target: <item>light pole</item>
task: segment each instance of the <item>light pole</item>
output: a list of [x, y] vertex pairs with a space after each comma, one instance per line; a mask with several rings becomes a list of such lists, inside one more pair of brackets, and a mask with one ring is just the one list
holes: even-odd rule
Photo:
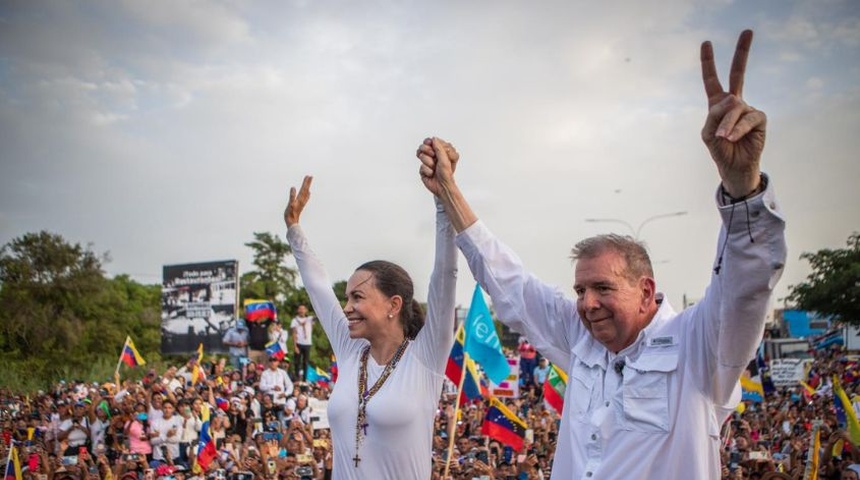
[[612, 218], [586, 218], [585, 221], [591, 223], [619, 223], [625, 225], [630, 231], [634, 235], [634, 239], [638, 240], [643, 227], [647, 224], [655, 220], [672, 217], [682, 216], [687, 214], [687, 211], [677, 211], [679, 212], [674, 212], [655, 215], [647, 218], [640, 223], [636, 229], [628, 222], [620, 219]]

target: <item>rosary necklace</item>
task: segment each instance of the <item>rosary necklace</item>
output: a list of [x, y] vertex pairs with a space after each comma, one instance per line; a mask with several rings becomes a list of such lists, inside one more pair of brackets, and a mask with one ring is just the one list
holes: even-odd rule
[[355, 440], [356, 447], [355, 452], [355, 457], [352, 459], [355, 463], [355, 467], [358, 467], [361, 460], [358, 453], [363, 437], [367, 435], [366, 407], [369, 400], [374, 396], [397, 366], [409, 342], [409, 339], [404, 339], [391, 359], [386, 365], [384, 370], [380, 376], [371, 388], [367, 391], [367, 364], [370, 350], [370, 346], [365, 347], [361, 355], [360, 362], [360, 368], [358, 382], [358, 391], [359, 401], [356, 425]]

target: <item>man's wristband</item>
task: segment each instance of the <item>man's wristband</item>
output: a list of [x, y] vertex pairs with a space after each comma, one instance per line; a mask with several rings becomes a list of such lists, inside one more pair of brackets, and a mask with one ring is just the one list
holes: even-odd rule
[[741, 197], [734, 197], [729, 194], [722, 183], [720, 185], [720, 191], [724, 204], [736, 204], [747, 200], [763, 192], [767, 186], [767, 177], [760, 174], [760, 181], [757, 187], [747, 194]]

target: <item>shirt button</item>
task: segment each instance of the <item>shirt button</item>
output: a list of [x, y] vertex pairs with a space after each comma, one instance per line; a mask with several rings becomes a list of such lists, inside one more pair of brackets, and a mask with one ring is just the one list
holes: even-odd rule
[[597, 435], [596, 434], [592, 434], [591, 436], [591, 440], [595, 440], [597, 439]]
[[587, 471], [589, 472], [586, 472], [586, 477], [590, 477], [592, 476], [592, 472], [591, 471]]
[[609, 407], [610, 403], [609, 401], [606, 401], [605, 404], [606, 407]]

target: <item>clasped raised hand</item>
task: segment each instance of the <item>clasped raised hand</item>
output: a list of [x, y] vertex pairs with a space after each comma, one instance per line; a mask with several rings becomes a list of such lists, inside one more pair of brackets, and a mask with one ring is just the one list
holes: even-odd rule
[[416, 155], [421, 162], [419, 169], [419, 173], [424, 186], [432, 193], [437, 196], [441, 195], [443, 191], [444, 183], [452, 179], [459, 158], [459, 154], [452, 144], [436, 137], [432, 138], [426, 138], [418, 148]]

